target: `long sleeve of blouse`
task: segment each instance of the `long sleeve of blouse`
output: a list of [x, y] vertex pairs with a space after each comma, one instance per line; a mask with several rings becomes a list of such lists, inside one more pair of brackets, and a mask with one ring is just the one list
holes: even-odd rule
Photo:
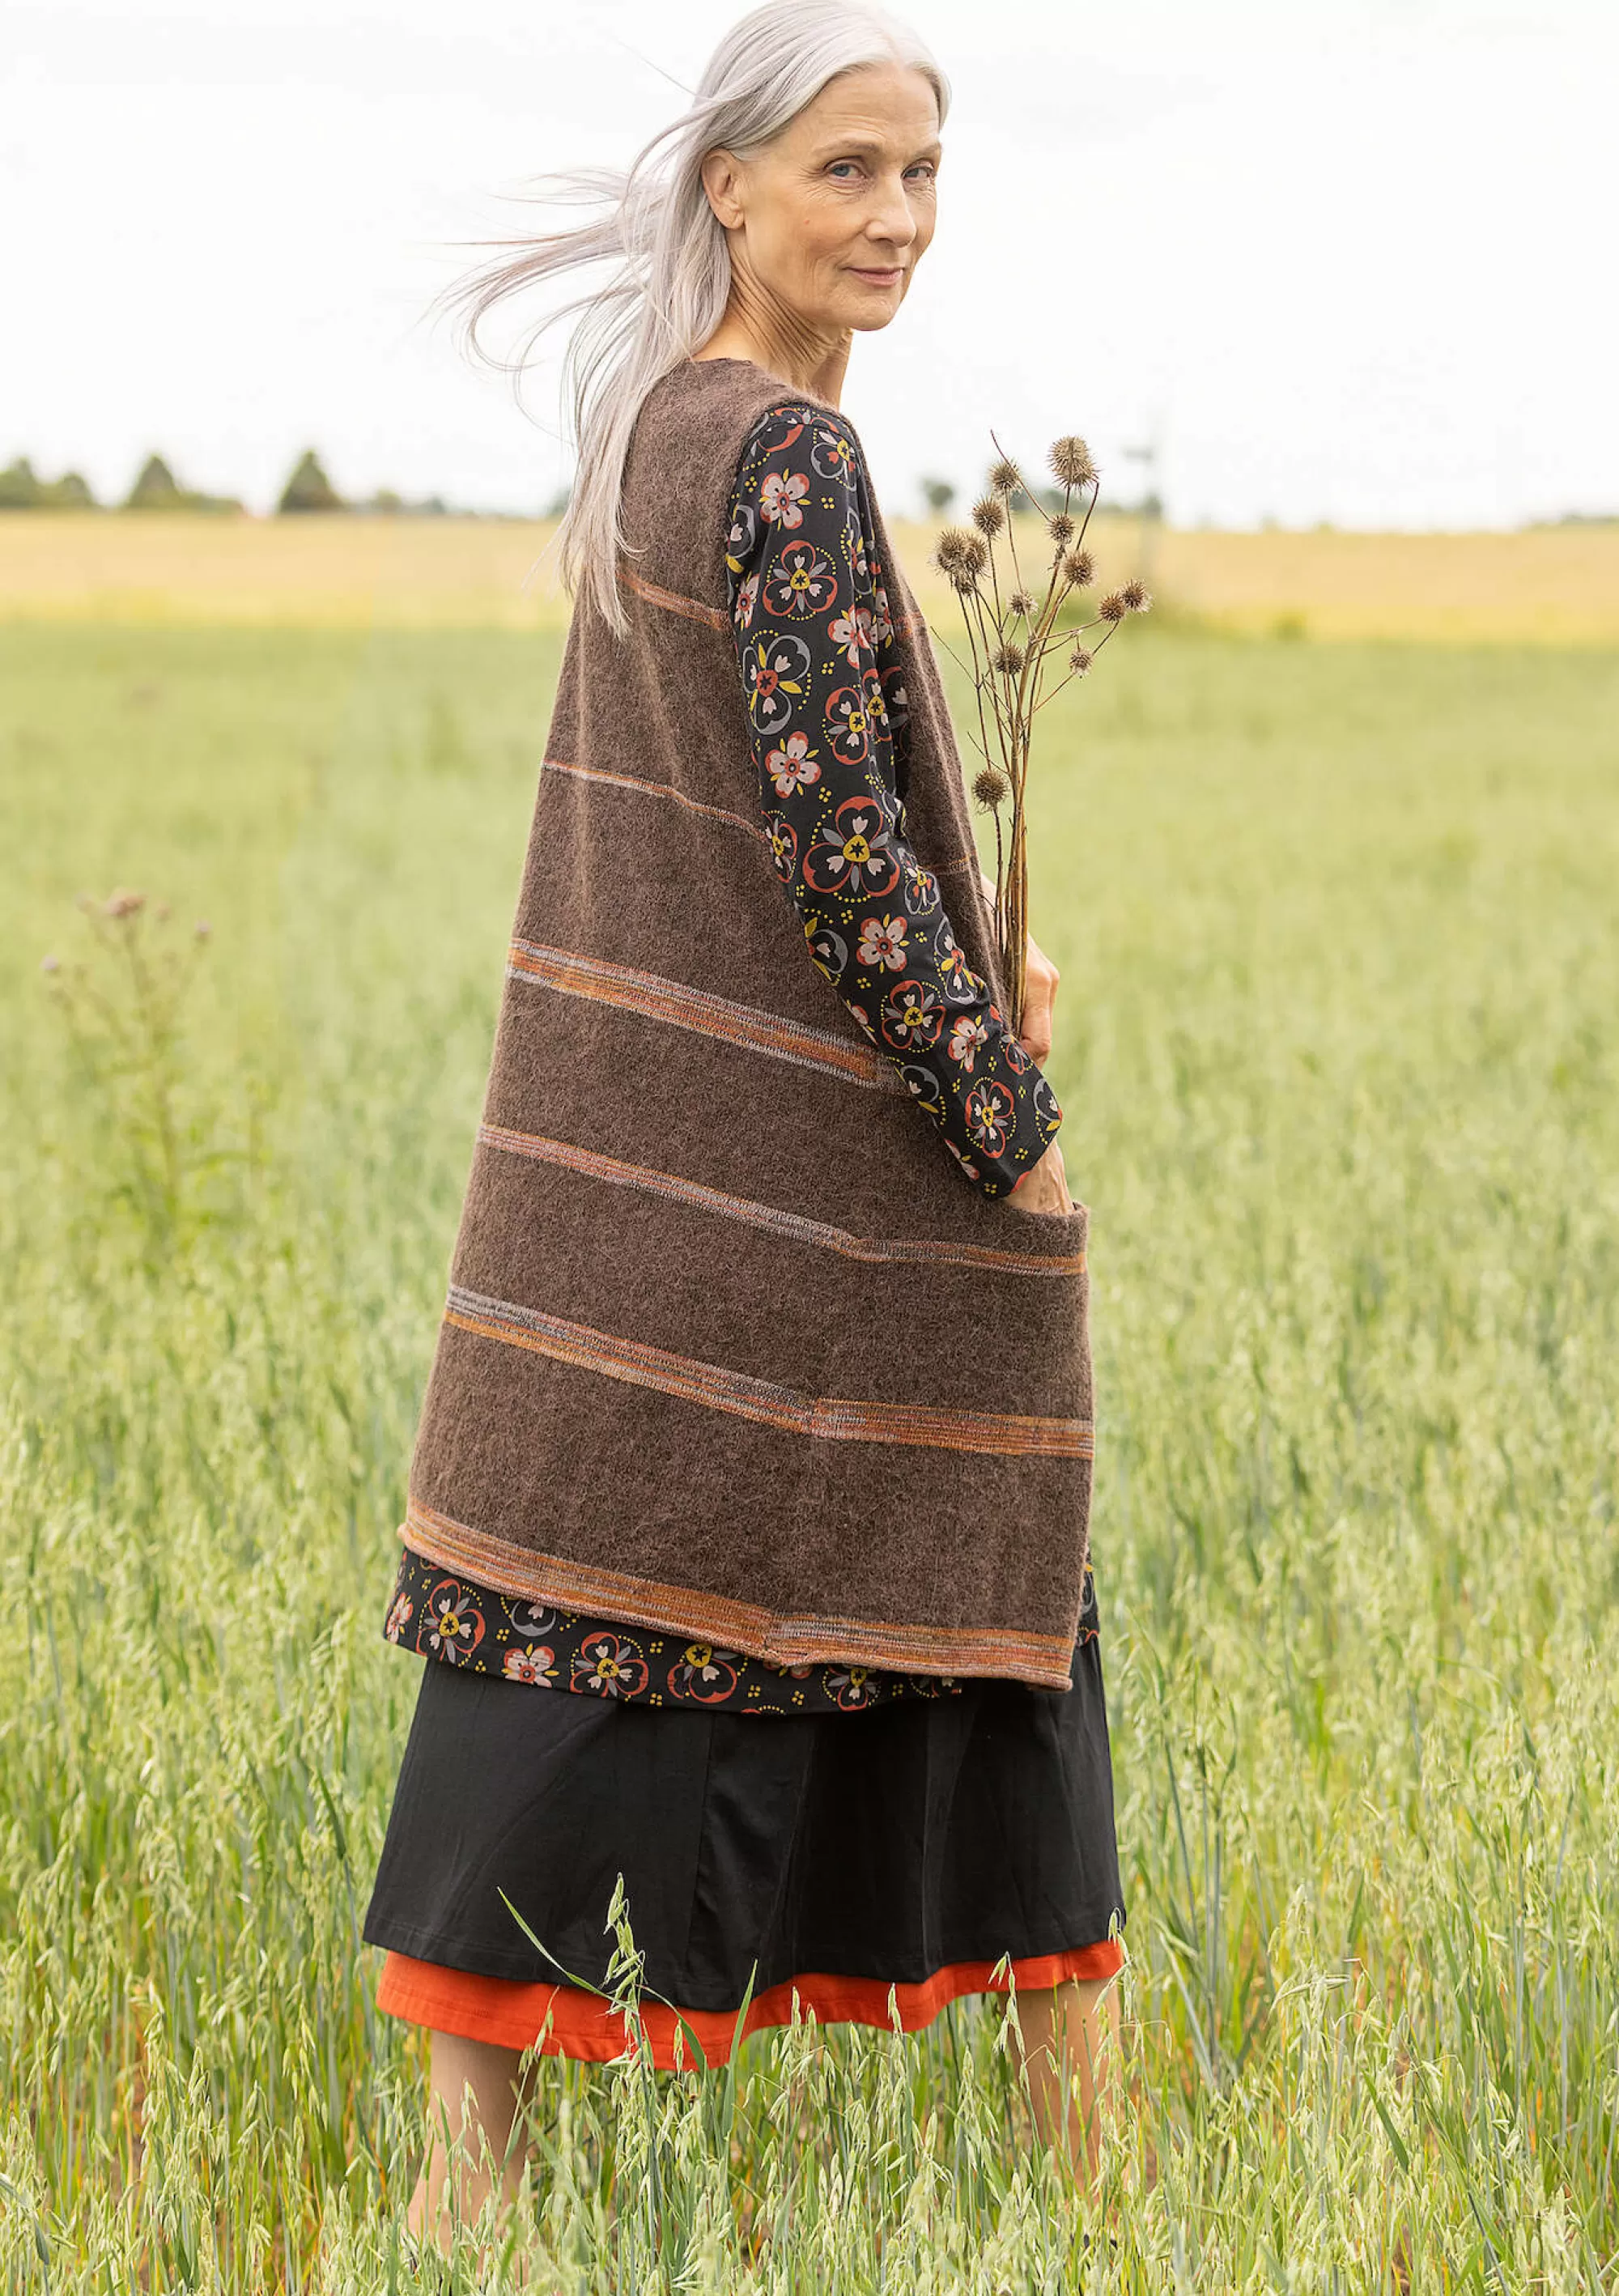
[[758, 419], [742, 449], [731, 500], [727, 561], [732, 624], [746, 695], [761, 806], [777, 872], [798, 912], [811, 960], [831, 983], [860, 1028], [890, 1060], [970, 1184], [990, 1197], [1005, 1196], [1044, 1153], [1062, 1115], [1037, 1066], [1015, 1039], [958, 942], [934, 874], [921, 866], [906, 836], [904, 690], [860, 447], [848, 426], [823, 411], [784, 401]]

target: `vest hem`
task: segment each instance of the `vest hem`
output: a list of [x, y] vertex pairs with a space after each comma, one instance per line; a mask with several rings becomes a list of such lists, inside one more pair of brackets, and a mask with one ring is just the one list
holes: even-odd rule
[[647, 1628], [661, 1629], [783, 1666], [849, 1662], [901, 1672], [1016, 1679], [1056, 1691], [1070, 1691], [1074, 1636], [1047, 1636], [1013, 1628], [975, 1628], [805, 1614], [791, 1615], [526, 1548], [491, 1532], [468, 1526], [412, 1498], [400, 1534], [403, 1543], [429, 1563], [465, 1574], [509, 1596], [593, 1613]]

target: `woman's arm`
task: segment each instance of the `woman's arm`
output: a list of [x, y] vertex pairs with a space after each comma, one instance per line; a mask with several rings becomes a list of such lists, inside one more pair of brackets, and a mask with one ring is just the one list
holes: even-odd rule
[[1012, 1036], [958, 943], [934, 875], [920, 865], [908, 840], [887, 704], [892, 634], [856, 439], [838, 418], [785, 402], [756, 423], [738, 466], [728, 550], [733, 626], [744, 680], [763, 808], [777, 870], [798, 912], [811, 955], [868, 1037], [891, 1060], [972, 1185], [992, 1198], [1007, 1194], [1039, 1164], [1062, 1119], [1059, 1105], [1035, 1062]]

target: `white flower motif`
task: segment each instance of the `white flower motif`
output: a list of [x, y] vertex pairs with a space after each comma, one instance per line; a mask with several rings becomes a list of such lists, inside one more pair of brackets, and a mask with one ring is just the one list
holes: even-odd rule
[[870, 656], [873, 647], [873, 622], [871, 610], [863, 605], [855, 604], [829, 625], [828, 634], [833, 644], [843, 650], [850, 666], [859, 668], [863, 653]]
[[503, 1672], [506, 1677], [516, 1682], [547, 1684], [554, 1674], [554, 1652], [552, 1647], [529, 1645], [521, 1650], [509, 1649], [504, 1655]]
[[793, 732], [781, 747], [772, 750], [765, 758], [766, 769], [780, 798], [786, 800], [797, 790], [811, 785], [821, 778], [821, 767], [814, 759], [805, 733]]
[[953, 1022], [946, 1047], [950, 1056], [970, 1072], [977, 1055], [989, 1042], [989, 1031], [983, 1020], [974, 1014], [961, 1014]]
[[907, 962], [906, 938], [908, 928], [905, 919], [885, 916], [881, 918], [869, 917], [863, 921], [857, 955], [862, 965], [904, 972]]
[[797, 529], [802, 522], [801, 503], [809, 491], [808, 479], [801, 473], [770, 472], [761, 484], [759, 506], [761, 514], [767, 522], [778, 523], [785, 529]]

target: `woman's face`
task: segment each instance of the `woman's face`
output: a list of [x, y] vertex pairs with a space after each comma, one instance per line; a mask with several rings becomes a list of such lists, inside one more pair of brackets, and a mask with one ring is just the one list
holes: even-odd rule
[[750, 290], [818, 335], [884, 327], [897, 311], [935, 228], [936, 176], [941, 156], [936, 102], [930, 83], [916, 70], [885, 63], [852, 70], [832, 80], [773, 144], [744, 160], [717, 151], [705, 162], [704, 176], [714, 209], [730, 234], [733, 277], [747, 300]]

